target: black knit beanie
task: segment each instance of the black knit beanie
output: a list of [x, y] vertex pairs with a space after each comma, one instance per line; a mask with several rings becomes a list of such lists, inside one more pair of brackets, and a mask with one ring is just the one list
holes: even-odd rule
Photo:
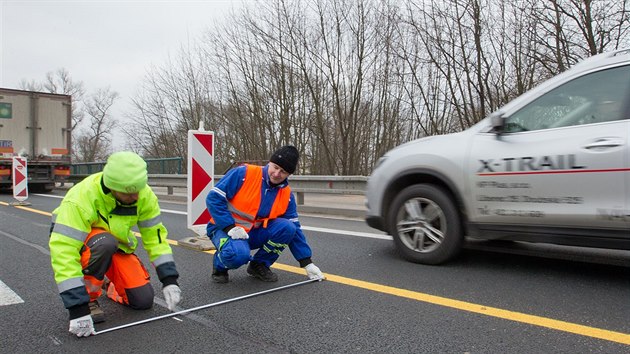
[[280, 148], [274, 152], [270, 158], [270, 161], [276, 164], [290, 174], [294, 174], [299, 158], [299, 152], [293, 145], [287, 145]]

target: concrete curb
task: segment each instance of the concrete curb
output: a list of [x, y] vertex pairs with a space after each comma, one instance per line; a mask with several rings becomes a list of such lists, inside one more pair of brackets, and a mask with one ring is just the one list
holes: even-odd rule
[[203, 251], [211, 250], [216, 249], [212, 243], [207, 236], [202, 237], [200, 236], [196, 236], [194, 237], [188, 237], [178, 240], [178, 244], [181, 246], [196, 250]]

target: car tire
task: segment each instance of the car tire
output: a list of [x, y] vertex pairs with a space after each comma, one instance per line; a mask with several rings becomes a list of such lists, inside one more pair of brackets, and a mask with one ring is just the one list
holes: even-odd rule
[[404, 258], [412, 262], [433, 265], [443, 263], [455, 257], [462, 247], [463, 239], [461, 221], [458, 210], [449, 194], [441, 187], [430, 184], [419, 184], [407, 187], [396, 196], [389, 210], [388, 221], [390, 233], [393, 237], [395, 245]]

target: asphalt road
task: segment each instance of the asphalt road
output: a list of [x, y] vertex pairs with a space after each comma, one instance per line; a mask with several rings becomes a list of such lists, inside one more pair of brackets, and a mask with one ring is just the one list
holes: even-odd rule
[[[116, 353], [182, 353], [205, 352], [260, 353], [338, 353], [342, 352], [385, 353], [629, 353], [630, 349], [630, 258], [629, 252], [580, 251], [577, 258], [574, 250], [555, 247], [543, 257], [534, 256], [531, 248], [497, 251], [490, 247], [469, 247], [457, 260], [442, 266], [424, 266], [406, 262], [397, 255], [390, 240], [366, 226], [362, 220], [302, 215], [301, 219], [314, 252], [314, 261], [327, 275], [327, 281], [306, 284], [205, 309], [80, 339], [67, 333], [68, 320], [52, 277], [47, 244], [50, 213], [61, 200], [53, 195], [30, 195], [28, 207], [9, 206], [13, 196], [4, 193], [0, 200], [0, 353], [75, 353], [95, 350]], [[179, 306], [183, 310], [301, 282], [307, 279], [287, 250], [277, 262], [278, 283], [263, 283], [247, 276], [244, 267], [230, 272], [230, 284], [214, 284], [210, 278], [212, 254], [179, 246], [174, 243], [173, 248], [184, 298]], [[98, 331], [168, 314], [155, 273], [152, 269], [157, 304], [150, 310], [136, 312], [101, 297], [108, 321], [97, 325]], [[169, 238], [175, 241], [192, 235], [186, 226], [185, 204], [162, 201], [163, 219], [169, 229]], [[139, 249], [138, 254], [147, 263], [145, 250]]]

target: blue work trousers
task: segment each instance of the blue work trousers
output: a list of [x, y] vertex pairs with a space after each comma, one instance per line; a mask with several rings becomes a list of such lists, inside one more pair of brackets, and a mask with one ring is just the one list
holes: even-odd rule
[[[264, 263], [268, 268], [276, 261], [282, 252], [294, 238], [296, 233], [296, 225], [288, 219], [278, 218], [267, 221], [267, 227], [254, 228], [248, 232], [249, 236], [249, 240], [233, 240], [223, 230], [217, 230], [212, 234], [211, 239], [217, 250], [214, 255], [213, 264], [215, 270], [222, 271], [228, 269], [236, 269], [250, 261]], [[251, 258], [250, 253], [252, 249], [259, 249]]]

